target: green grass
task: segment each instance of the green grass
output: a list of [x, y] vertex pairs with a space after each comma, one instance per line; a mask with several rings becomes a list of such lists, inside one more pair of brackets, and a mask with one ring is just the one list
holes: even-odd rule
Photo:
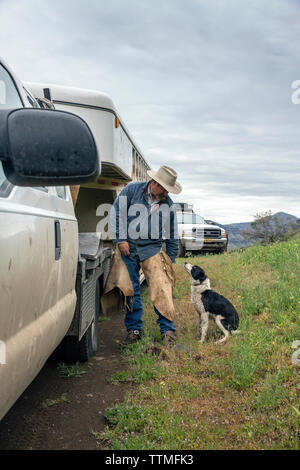
[[123, 382], [127, 382], [131, 380], [131, 375], [129, 371], [125, 370], [126, 371], [121, 371], [114, 374], [110, 379], [110, 383], [115, 384], [121, 383]]
[[268, 373], [265, 378], [262, 384], [260, 391], [254, 396], [253, 405], [253, 409], [260, 411], [273, 411], [280, 407], [284, 400], [288, 398], [288, 390], [284, 386], [285, 378], [289, 378], [290, 370], [286, 369], [287, 370], [280, 370], [274, 373]]
[[[153, 379], [157, 376], [158, 372], [156, 368], [157, 360], [156, 356], [160, 351], [161, 349], [153, 346], [150, 336], [147, 333], [140, 341], [129, 346], [123, 349], [123, 354], [127, 361], [129, 369], [125, 371], [118, 372], [112, 376], [110, 380], [112, 383], [125, 382], [143, 383], [144, 382]], [[161, 369], [159, 373], [162, 373]]]
[[65, 378], [76, 377], [80, 377], [87, 372], [83, 369], [83, 365], [79, 362], [75, 362], [77, 363], [71, 365], [67, 365], [64, 363], [59, 363], [57, 367], [58, 370], [61, 377]]
[[[138, 343], [123, 351], [128, 368], [119, 375], [111, 379], [118, 381], [128, 380], [137, 385], [128, 393], [124, 402], [116, 405], [106, 411], [107, 427], [103, 433], [93, 432], [102, 447], [115, 449], [299, 449], [300, 425], [299, 398], [300, 393], [299, 376], [299, 365], [292, 363], [293, 341], [300, 339], [300, 238], [294, 237], [286, 241], [267, 246], [253, 246], [246, 249], [216, 256], [204, 256], [178, 259], [176, 265], [177, 280], [174, 295], [177, 313], [176, 322], [179, 343], [184, 347], [180, 350], [168, 350], [162, 344], [147, 289], [144, 294], [144, 305], [145, 337]], [[209, 328], [207, 342], [203, 345], [199, 344], [196, 334], [197, 315], [190, 302], [190, 283], [183, 267], [185, 261], [201, 265], [209, 276], [213, 288], [231, 300], [239, 312], [241, 334], [230, 338], [224, 346], [214, 344], [221, 335], [212, 322]]]
[[62, 394], [61, 396], [55, 399], [47, 399], [41, 403], [41, 408], [47, 408], [58, 405], [58, 404], [65, 403], [69, 401], [66, 394]]
[[254, 383], [260, 374], [265, 370], [266, 360], [270, 359], [270, 354], [272, 334], [267, 328], [262, 330], [258, 328], [258, 330], [249, 332], [249, 335], [245, 330], [243, 338], [238, 338], [231, 346], [230, 354], [223, 360], [217, 362], [221, 371], [223, 367], [226, 367], [223, 377], [227, 384], [231, 385], [239, 390], [245, 389]]

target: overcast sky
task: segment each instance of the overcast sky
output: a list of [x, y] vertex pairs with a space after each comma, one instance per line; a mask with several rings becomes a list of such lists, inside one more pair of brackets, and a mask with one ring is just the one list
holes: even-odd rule
[[0, 0], [0, 54], [22, 80], [47, 82], [100, 90], [109, 94], [114, 101], [126, 125], [152, 168], [156, 170], [162, 164], [172, 166], [178, 173], [184, 191], [173, 199], [195, 204], [194, 208], [204, 217], [223, 223], [250, 221], [255, 213], [269, 210], [286, 212], [300, 217], [300, 131], [300, 104], [292, 103], [293, 82], [300, 79], [300, 2], [296, 0], [53, 0]]

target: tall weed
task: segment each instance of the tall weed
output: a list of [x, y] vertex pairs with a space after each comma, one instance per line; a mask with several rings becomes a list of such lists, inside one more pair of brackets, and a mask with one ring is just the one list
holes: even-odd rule
[[250, 386], [257, 379], [264, 368], [271, 349], [272, 331], [266, 328], [248, 332], [231, 345], [230, 353], [228, 355], [226, 361], [228, 368], [228, 375], [227, 382], [237, 389], [244, 389]]

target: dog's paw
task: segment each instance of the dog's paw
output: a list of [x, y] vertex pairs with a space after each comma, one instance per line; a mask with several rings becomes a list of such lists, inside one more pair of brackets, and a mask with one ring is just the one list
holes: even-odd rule
[[225, 344], [225, 343], [227, 339], [228, 338], [223, 338], [223, 339], [216, 341], [215, 344], [220, 344], [218, 345], [223, 344], [221, 345]]

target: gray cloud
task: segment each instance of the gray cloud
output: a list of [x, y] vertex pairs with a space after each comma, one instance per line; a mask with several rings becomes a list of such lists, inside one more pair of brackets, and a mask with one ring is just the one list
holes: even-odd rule
[[109, 94], [114, 100], [125, 122], [151, 165], [156, 168], [163, 162], [177, 169], [184, 190], [179, 199], [187, 200], [206, 212], [204, 216], [226, 222], [249, 220], [254, 213], [269, 209], [290, 212], [300, 217], [298, 181], [300, 175], [299, 162], [300, 139], [298, 130], [300, 107], [291, 103], [292, 81], [299, 79], [298, 60], [300, 52], [299, 5], [296, 1], [262, 0], [243, 2], [236, 0], [187, 0], [142, 1], [134, 0], [88, 0], [53, 0], [49, 5], [39, 0], [16, 1], [0, 2], [0, 36], [3, 56], [24, 80], [45, 81], [101, 90]]

